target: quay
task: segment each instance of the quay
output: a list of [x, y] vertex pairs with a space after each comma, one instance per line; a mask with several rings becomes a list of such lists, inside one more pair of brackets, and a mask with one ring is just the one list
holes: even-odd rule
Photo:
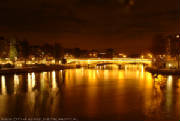
[[144, 68], [147, 69], [145, 70], [153, 74], [157, 74], [168, 75], [180, 75], [180, 70], [178, 69], [160, 69], [152, 67], [148, 67]]
[[58, 65], [54, 65], [52, 66], [37, 66], [27, 67], [13, 68], [4, 68], [0, 69], [0, 75], [15, 74], [32, 73], [30, 72], [46, 72], [56, 70], [62, 70], [66, 69], [77, 68], [76, 66], [70, 66]]

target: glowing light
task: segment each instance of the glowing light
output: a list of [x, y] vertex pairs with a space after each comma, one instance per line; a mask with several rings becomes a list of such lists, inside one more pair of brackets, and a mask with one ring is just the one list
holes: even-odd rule
[[148, 55], [151, 59], [153, 57], [151, 53], [148, 54]]
[[175, 36], [177, 37], [175, 38], [178, 38], [179, 40], [180, 36], [179, 34]]
[[169, 67], [172, 67], [172, 64], [169, 64]]
[[91, 58], [85, 59], [67, 59], [67, 62], [70, 63], [74, 62], [75, 63], [80, 64], [87, 63], [87, 64], [95, 62], [94, 63], [102, 62], [117, 63], [142, 63], [151, 64], [152, 62], [152, 60], [150, 59], [144, 59], [144, 55], [143, 58], [120, 58], [106, 59]]
[[123, 54], [123, 58], [126, 58], [128, 56], [124, 55]]

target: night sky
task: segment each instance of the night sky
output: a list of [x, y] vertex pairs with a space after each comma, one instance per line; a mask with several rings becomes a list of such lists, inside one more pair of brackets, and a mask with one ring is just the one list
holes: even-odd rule
[[21, 39], [25, 38], [33, 44], [40, 44], [48, 42], [51, 43], [55, 41], [61, 43], [65, 47], [71, 48], [72, 47], [79, 47], [84, 49], [101, 48], [119, 48], [124, 51], [132, 52], [136, 52], [147, 49], [151, 46], [151, 41], [153, 36], [159, 33], [173, 33], [178, 31], [178, 7], [178, 0], [0, 0], [0, 36], [16, 36]]

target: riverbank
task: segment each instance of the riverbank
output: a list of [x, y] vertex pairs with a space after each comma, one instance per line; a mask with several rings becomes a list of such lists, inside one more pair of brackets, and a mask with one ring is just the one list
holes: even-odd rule
[[180, 75], [180, 70], [178, 69], [161, 69], [150, 67], [146, 67], [145, 70], [153, 74], [157, 74], [168, 75]]
[[17, 74], [30, 73], [35, 72], [46, 72], [56, 70], [62, 70], [66, 69], [77, 68], [76, 66], [70, 66], [72, 65], [67, 66], [61, 65], [54, 65], [52, 66], [38, 66], [26, 67], [12, 68], [4, 68], [0, 69], [0, 75], [15, 74]]

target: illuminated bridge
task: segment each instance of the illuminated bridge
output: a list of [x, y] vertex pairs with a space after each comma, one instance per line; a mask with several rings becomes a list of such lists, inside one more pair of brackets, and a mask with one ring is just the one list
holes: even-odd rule
[[107, 58], [88, 58], [86, 59], [67, 59], [67, 63], [70, 64], [78, 64], [83, 66], [90, 65], [96, 65], [96, 66], [100, 65], [98, 66], [102, 65], [115, 64], [119, 65], [128, 64], [142, 64], [151, 65], [152, 61], [151, 59], [134, 58], [111, 58], [113, 59]]

